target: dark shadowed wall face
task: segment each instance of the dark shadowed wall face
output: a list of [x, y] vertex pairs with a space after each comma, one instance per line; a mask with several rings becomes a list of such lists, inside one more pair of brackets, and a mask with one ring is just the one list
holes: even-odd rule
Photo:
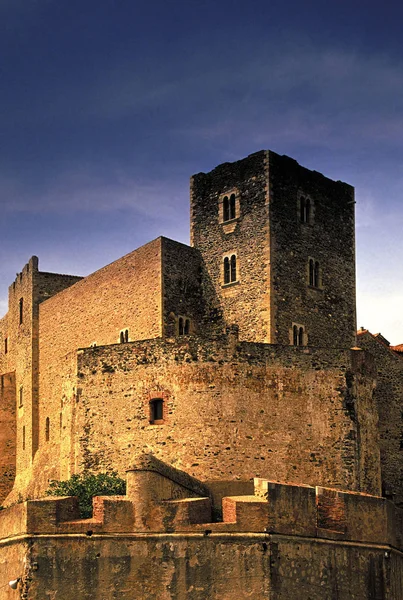
[[303, 329], [302, 345], [323, 347], [348, 348], [355, 345], [356, 324], [355, 309], [355, 250], [354, 189], [343, 182], [335, 182], [314, 171], [303, 168], [293, 159], [270, 152], [269, 176], [270, 184], [270, 224], [273, 318], [276, 342], [281, 344], [294, 343], [292, 328], [294, 323]]
[[375, 359], [377, 370], [377, 383], [375, 391], [375, 398], [379, 414], [379, 428], [380, 450], [383, 494], [392, 499], [398, 506], [403, 506], [403, 467], [402, 463], [403, 447], [403, 358], [392, 351], [384, 342], [365, 331], [358, 334], [358, 345], [367, 350]]

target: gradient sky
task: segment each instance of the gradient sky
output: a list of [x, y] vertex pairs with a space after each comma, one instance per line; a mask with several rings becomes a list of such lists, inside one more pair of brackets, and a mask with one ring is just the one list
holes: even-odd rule
[[159, 235], [189, 243], [189, 176], [264, 148], [296, 158], [300, 164], [356, 186], [357, 208], [357, 269], [358, 325], [383, 334], [393, 344], [403, 343], [403, 202], [403, 46], [402, 39], [403, 3], [397, 0], [381, 4], [370, 1], [271, 0], [0, 0], [0, 209], [0, 315], [7, 311], [7, 288], [32, 254], [39, 256], [41, 270], [86, 275]]

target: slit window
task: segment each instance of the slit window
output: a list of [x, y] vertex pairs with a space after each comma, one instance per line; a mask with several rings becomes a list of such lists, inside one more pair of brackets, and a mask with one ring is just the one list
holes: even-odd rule
[[26, 441], [25, 426], [23, 426], [22, 429], [22, 449], [25, 450]]
[[21, 325], [23, 322], [23, 298], [20, 298], [19, 303], [19, 324]]
[[303, 223], [309, 224], [311, 221], [311, 201], [310, 199], [303, 196], [301, 196], [299, 202], [300, 218], [300, 222]]
[[233, 255], [224, 257], [224, 284], [231, 283], [237, 281], [237, 261], [236, 256], [234, 253]]
[[50, 421], [49, 417], [46, 418], [45, 427], [45, 438], [46, 442], [48, 442], [50, 438]]
[[19, 406], [20, 408], [23, 407], [23, 386], [20, 386], [19, 391]]
[[150, 424], [162, 424], [164, 419], [164, 402], [162, 398], [155, 398], [150, 401]]
[[7, 354], [8, 352], [8, 340], [7, 336], [4, 340], [4, 353]]

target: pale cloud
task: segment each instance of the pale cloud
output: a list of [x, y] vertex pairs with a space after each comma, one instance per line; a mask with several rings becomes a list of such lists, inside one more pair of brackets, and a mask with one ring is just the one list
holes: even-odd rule
[[187, 204], [187, 188], [183, 189], [171, 182], [166, 182], [159, 180], [155, 182], [145, 182], [139, 181], [122, 171], [117, 172], [111, 169], [106, 175], [95, 174], [92, 169], [78, 168], [68, 172], [64, 172], [49, 182], [45, 189], [40, 190], [26, 186], [21, 182], [0, 176], [0, 203], [4, 214], [21, 212], [28, 213], [45, 213], [49, 215], [55, 214], [88, 212], [97, 213], [105, 213], [121, 210], [127, 210], [148, 217], [169, 220], [175, 220], [183, 204]]

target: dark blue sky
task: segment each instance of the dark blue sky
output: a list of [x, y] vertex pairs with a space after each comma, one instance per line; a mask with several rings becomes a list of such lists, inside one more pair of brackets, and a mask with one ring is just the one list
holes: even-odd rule
[[382, 333], [393, 343], [403, 342], [401, 310], [403, 303], [403, 204], [403, 48], [402, 39], [403, 3], [297, 1], [177, 0], [173, 1], [97, 0], [0, 0], [0, 206], [0, 313], [6, 312], [7, 287], [32, 253], [39, 256], [41, 270], [87, 274], [161, 234], [188, 243], [188, 176], [264, 148], [295, 157], [301, 164], [356, 186], [357, 216], [358, 324]]

